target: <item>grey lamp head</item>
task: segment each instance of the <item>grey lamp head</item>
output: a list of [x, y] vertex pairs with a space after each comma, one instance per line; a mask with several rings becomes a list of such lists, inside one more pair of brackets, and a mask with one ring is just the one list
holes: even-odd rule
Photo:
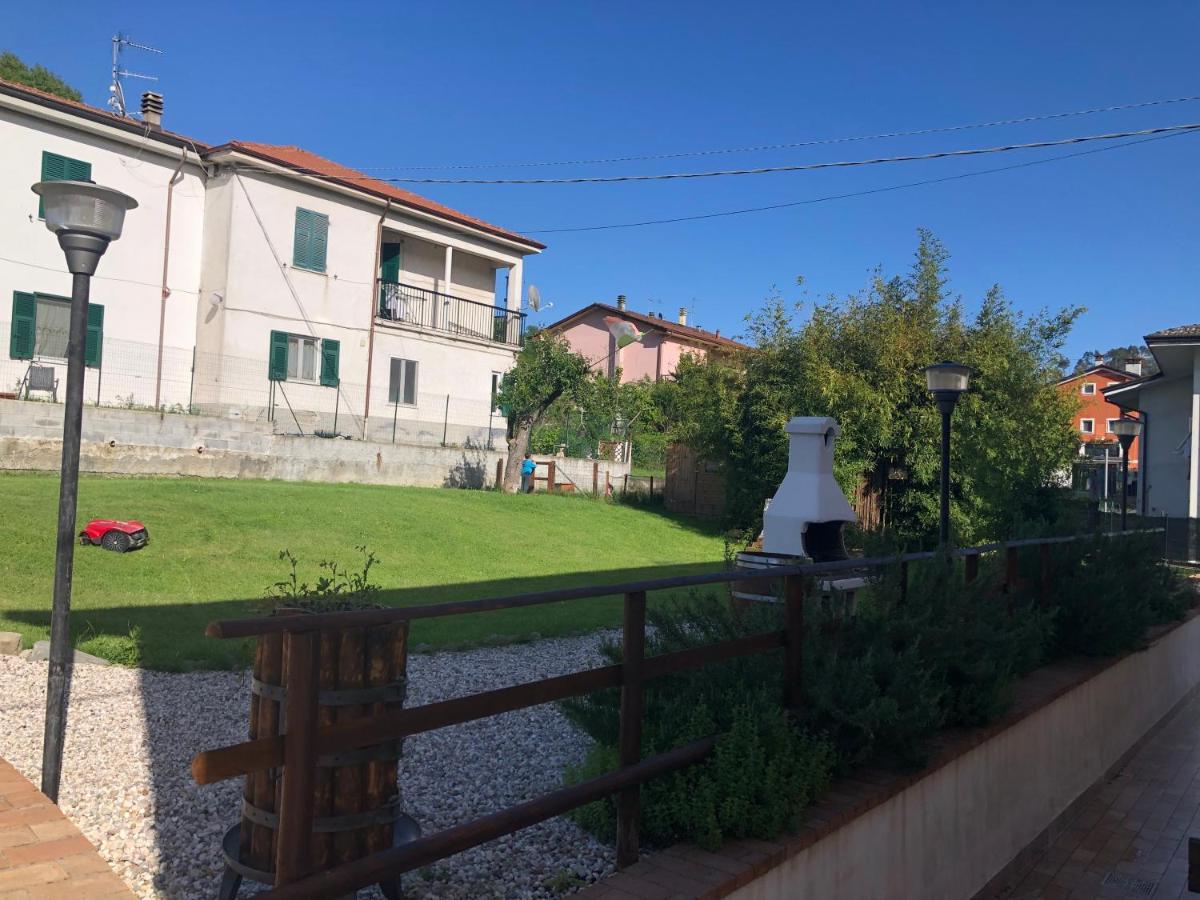
[[1142, 432], [1143, 423], [1139, 420], [1127, 416], [1123, 416], [1112, 422], [1111, 431], [1117, 438], [1123, 448], [1127, 451], [1135, 438]]
[[38, 182], [31, 189], [42, 198], [46, 227], [57, 235], [67, 257], [68, 267], [72, 273], [93, 274], [99, 259], [107, 248], [107, 244], [121, 236], [126, 212], [139, 206], [135, 199], [113, 189], [82, 181], [59, 180]]
[[951, 362], [944, 362], [928, 366], [925, 370], [927, 387], [931, 393], [951, 392], [961, 394], [967, 390], [973, 369], [968, 366]]

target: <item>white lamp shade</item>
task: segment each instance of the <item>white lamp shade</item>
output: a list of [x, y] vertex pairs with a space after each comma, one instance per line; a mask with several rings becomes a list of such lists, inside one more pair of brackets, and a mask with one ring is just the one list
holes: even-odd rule
[[967, 390], [973, 369], [965, 365], [949, 362], [944, 362], [926, 367], [925, 371], [928, 391], [937, 393], [944, 392], [961, 393]]
[[84, 233], [112, 241], [121, 236], [126, 211], [137, 207], [137, 201], [121, 192], [88, 182], [60, 180], [38, 182], [31, 189], [43, 199], [45, 224], [53, 233], [70, 232]]
[[1122, 417], [1113, 421], [1111, 425], [1111, 430], [1118, 438], [1123, 437], [1135, 437], [1139, 435], [1142, 429], [1142, 423], [1140, 420], [1127, 417]]

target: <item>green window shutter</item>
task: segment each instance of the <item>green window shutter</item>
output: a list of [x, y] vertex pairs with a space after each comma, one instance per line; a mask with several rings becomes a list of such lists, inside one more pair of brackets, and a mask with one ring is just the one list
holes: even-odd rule
[[10, 359], [32, 359], [34, 354], [36, 307], [35, 295], [31, 293], [14, 292], [13, 297], [10, 340]]
[[328, 216], [301, 208], [297, 207], [294, 234], [293, 266], [323, 273], [326, 268], [328, 232]]
[[85, 367], [98, 368], [102, 365], [103, 330], [104, 309], [102, 305], [89, 303], [87, 310], [87, 319], [85, 349]]
[[398, 243], [383, 243], [381, 247], [380, 266], [380, 279], [385, 282], [398, 283], [400, 275], [402, 244]]
[[270, 381], [286, 381], [288, 368], [288, 333], [279, 331], [271, 331], [270, 335], [269, 356], [269, 370], [268, 375]]
[[338, 387], [340, 382], [339, 373], [340, 341], [325, 338], [321, 343], [321, 360], [320, 383], [325, 386]]
[[[91, 181], [91, 163], [77, 160], [43, 150], [42, 158], [41, 181], [71, 180], [86, 181]], [[44, 219], [44, 206], [39, 199], [38, 217]]]

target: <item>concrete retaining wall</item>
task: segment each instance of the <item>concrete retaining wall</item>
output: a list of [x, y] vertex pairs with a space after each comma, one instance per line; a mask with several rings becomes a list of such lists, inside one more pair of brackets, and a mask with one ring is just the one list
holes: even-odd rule
[[1154, 641], [1149, 648], [1125, 658], [862, 815], [730, 894], [740, 900], [775, 900], [779, 898], [945, 898], [951, 900], [973, 897], [1095, 781], [1099, 779], [1200, 681], [1200, 617], [1193, 618]]
[[[82, 432], [81, 471], [94, 473], [372, 483], [398, 485], [493, 488], [498, 463], [505, 454], [480, 448], [437, 447], [328, 439], [275, 434], [268, 423], [101, 407], [85, 407]], [[60, 468], [63, 406], [49, 403], [0, 400], [0, 469], [56, 471]], [[629, 466], [601, 460], [600, 482], [604, 483], [604, 471], [611, 470], [612, 482], [618, 486]], [[586, 486], [580, 481], [581, 490], [591, 490], [591, 460], [557, 460], [586, 470]]]

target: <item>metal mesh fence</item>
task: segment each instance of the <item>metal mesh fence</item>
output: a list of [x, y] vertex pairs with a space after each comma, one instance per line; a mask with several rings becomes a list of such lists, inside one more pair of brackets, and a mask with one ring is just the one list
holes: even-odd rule
[[[364, 420], [367, 385], [343, 379], [337, 388], [296, 380], [273, 382], [267, 378], [267, 360], [199, 352], [179, 347], [164, 347], [160, 374], [157, 345], [105, 337], [99, 365], [85, 370], [84, 405], [159, 410], [175, 413], [216, 416], [270, 424], [275, 432], [345, 437], [378, 442], [486, 447], [505, 446], [505, 418], [492, 407], [484, 385], [480, 389], [481, 396], [466, 396], [456, 393], [416, 392], [412, 403], [392, 403], [386, 374], [371, 385], [370, 421]], [[55, 386], [49, 390], [31, 390], [27, 395], [38, 400], [65, 398], [66, 366], [63, 358], [37, 354], [32, 360], [10, 358], [10, 323], [0, 321], [0, 396], [25, 398], [32, 370], [44, 370], [31, 383], [45, 382]], [[55, 346], [50, 339], [39, 347]]]

